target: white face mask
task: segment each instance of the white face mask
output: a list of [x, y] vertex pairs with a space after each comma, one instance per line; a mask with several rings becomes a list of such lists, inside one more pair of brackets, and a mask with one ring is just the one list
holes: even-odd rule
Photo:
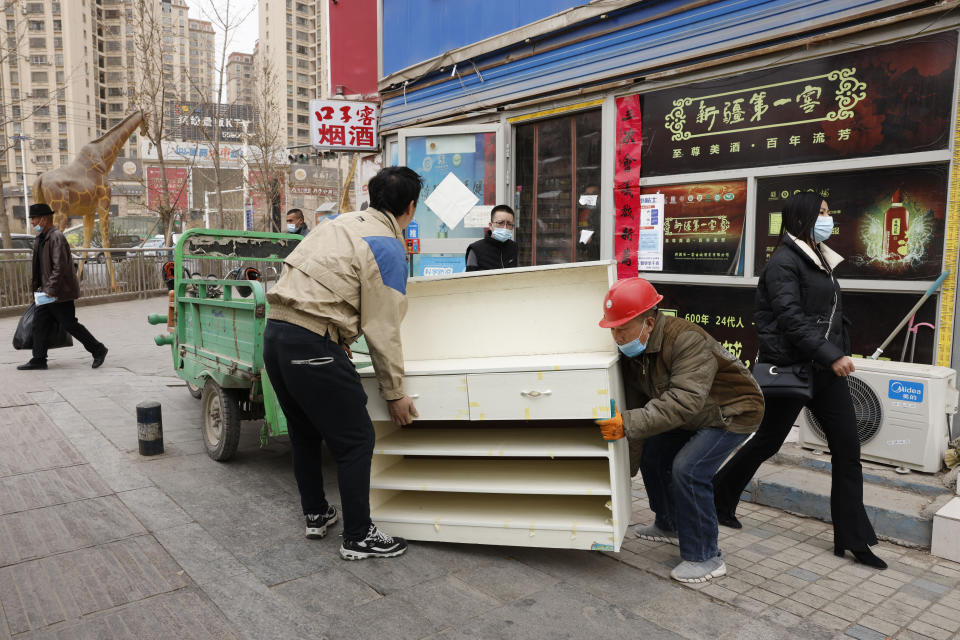
[[297, 231], [297, 225], [292, 223], [288, 223], [287, 225], [287, 229], [289, 233], [296, 233]]

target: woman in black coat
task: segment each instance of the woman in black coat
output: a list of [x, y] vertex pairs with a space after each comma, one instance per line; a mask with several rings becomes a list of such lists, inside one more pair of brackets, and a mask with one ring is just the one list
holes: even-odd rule
[[[756, 297], [755, 323], [759, 341], [758, 361], [780, 365], [813, 363], [813, 398], [806, 403], [824, 430], [832, 458], [831, 514], [834, 525], [834, 553], [840, 557], [849, 549], [859, 563], [881, 569], [888, 566], [868, 549], [878, 542], [863, 505], [863, 482], [855, 413], [846, 378], [854, 370], [845, 318], [842, 313], [841, 292], [833, 270], [843, 259], [823, 243], [832, 233], [833, 223], [827, 203], [816, 193], [798, 193], [784, 201], [780, 242], [760, 277]], [[779, 450], [804, 405], [803, 400], [766, 397], [764, 418], [757, 432], [714, 477], [716, 510], [720, 524], [740, 529], [735, 512], [740, 495], [761, 464]]]

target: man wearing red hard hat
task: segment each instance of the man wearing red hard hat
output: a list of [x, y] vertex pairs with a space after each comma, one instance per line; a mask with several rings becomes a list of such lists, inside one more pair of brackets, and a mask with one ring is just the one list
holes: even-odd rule
[[621, 354], [625, 393], [623, 410], [610, 419], [598, 421], [604, 438], [611, 440], [627, 437], [630, 445], [631, 475], [641, 472], [655, 521], [652, 525], [639, 525], [634, 531], [639, 538], [679, 544], [682, 561], [670, 574], [680, 582], [702, 582], [727, 573], [718, 545], [718, 527], [711, 480], [722, 463], [760, 424], [763, 414], [763, 395], [747, 368], [695, 323], [659, 312], [657, 306], [663, 298], [647, 280], [638, 277], [618, 281], [610, 288], [603, 302], [602, 328], [610, 328]]

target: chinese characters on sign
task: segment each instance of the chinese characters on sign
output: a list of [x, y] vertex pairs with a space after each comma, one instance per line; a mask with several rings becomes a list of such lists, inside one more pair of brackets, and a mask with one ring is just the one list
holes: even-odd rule
[[776, 68], [644, 95], [643, 107], [644, 131], [643, 176], [651, 176], [743, 167], [824, 160], [946, 148], [948, 143], [957, 35], [951, 32]]
[[742, 273], [742, 255], [741, 250], [744, 227], [746, 196], [746, 180], [724, 182], [643, 187], [641, 193], [662, 193], [664, 200], [664, 229], [663, 270], [668, 273], [686, 273], [706, 275], [737, 275]]
[[664, 198], [662, 194], [641, 194], [639, 198], [639, 218], [637, 228], [638, 241], [637, 252], [638, 271], [663, 271], [664, 213]]
[[311, 145], [322, 149], [359, 150], [376, 150], [378, 146], [378, 135], [377, 130], [379, 114], [379, 106], [374, 103], [333, 100], [310, 100]]
[[638, 182], [640, 171], [641, 137], [642, 133], [640, 99], [638, 95], [616, 98], [616, 126], [617, 144], [615, 160], [615, 175], [614, 204], [616, 212], [614, 246], [618, 279], [637, 276], [639, 271], [636, 254], [639, 244], [638, 230], [640, 207], [640, 196]]
[[947, 202], [948, 168], [946, 164], [939, 164], [800, 176], [760, 178], [758, 182], [755, 269], [758, 274], [778, 245], [783, 201], [791, 195], [801, 191], [817, 192], [827, 202], [834, 220], [834, 235], [825, 243], [846, 259], [837, 268], [837, 276], [849, 278], [889, 278], [913, 280], [935, 279], [941, 272]]
[[[186, 168], [167, 168], [165, 173], [167, 190], [169, 201], [169, 206], [181, 211], [186, 211], [188, 207], [188, 193], [187, 189], [188, 177], [188, 172]], [[156, 211], [166, 204], [163, 197], [163, 180], [160, 167], [147, 167], [147, 187], [148, 209]]]

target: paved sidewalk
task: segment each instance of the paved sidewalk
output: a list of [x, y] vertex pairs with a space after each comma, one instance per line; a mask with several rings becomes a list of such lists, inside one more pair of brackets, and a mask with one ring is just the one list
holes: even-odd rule
[[[104, 367], [91, 371], [89, 356], [79, 348], [52, 351], [49, 371], [15, 372], [28, 355], [0, 346], [0, 614], [0, 640], [28, 638], [264, 638], [525, 638], [759, 638], [950, 638], [960, 629], [960, 565], [937, 560], [925, 553], [882, 543], [877, 552], [891, 564], [891, 571], [874, 572], [832, 555], [830, 526], [750, 504], [740, 506], [744, 530], [720, 529], [730, 575], [693, 589], [666, 578], [678, 559], [676, 547], [628, 538], [621, 554], [525, 549], [489, 546], [412, 543], [408, 555], [392, 560], [348, 563], [337, 558], [339, 526], [324, 541], [305, 541], [287, 442], [277, 440], [260, 449], [256, 424], [247, 424], [237, 459], [222, 465], [206, 457], [200, 438], [199, 404], [171, 374], [168, 348], [154, 347], [146, 313], [165, 311], [164, 298], [79, 308], [80, 320], [111, 348]], [[137, 455], [135, 405], [145, 399], [162, 402], [166, 454], [148, 460]], [[635, 485], [634, 521], [651, 522], [642, 487]], [[17, 318], [0, 319], [0, 335], [11, 336]]]

